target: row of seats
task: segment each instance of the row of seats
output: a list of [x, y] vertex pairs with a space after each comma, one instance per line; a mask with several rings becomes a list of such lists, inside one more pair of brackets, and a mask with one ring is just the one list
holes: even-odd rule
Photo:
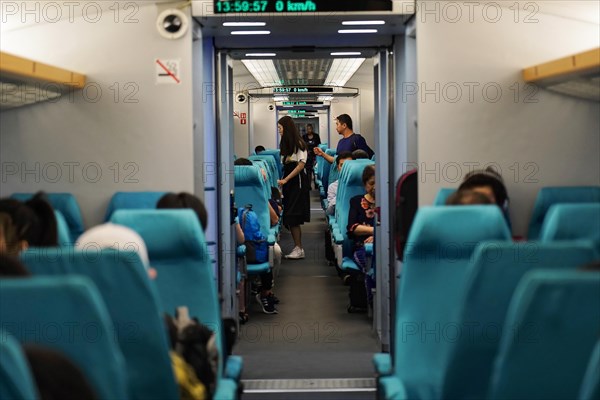
[[215, 332], [219, 355], [218, 378], [215, 398], [228, 399], [237, 398], [242, 367], [241, 357], [227, 356], [216, 283], [203, 232], [193, 210], [129, 210], [116, 210], [109, 221], [132, 228], [142, 237], [148, 249], [150, 263], [157, 272], [156, 281], [149, 280], [138, 254], [111, 250], [86, 249], [82, 251], [71, 248], [44, 248], [28, 250], [22, 254], [22, 260], [36, 278], [30, 279], [0, 281], [0, 327], [22, 342], [43, 344], [64, 352], [84, 371], [100, 398], [137, 398], [174, 399], [179, 397], [168, 355], [168, 347], [162, 313], [174, 314], [177, 307], [187, 305], [191, 316], [196, 317]]
[[[492, 398], [574, 398], [578, 396], [585, 371], [600, 330], [600, 273], [576, 271], [577, 267], [599, 260], [594, 241], [563, 241], [513, 242], [506, 223], [499, 208], [490, 206], [420, 207], [412, 225], [404, 254], [404, 261], [398, 287], [392, 354], [379, 354], [374, 357], [380, 398], [395, 399]], [[597, 393], [598, 379], [589, 378], [585, 391]], [[597, 367], [598, 360], [589, 362]], [[586, 224], [600, 223], [599, 219]]]
[[[544, 187], [539, 190], [533, 209], [528, 228], [527, 240], [536, 240], [540, 238], [543, 226], [547, 216], [554, 205], [558, 204], [589, 203], [600, 203], [600, 186], [573, 186], [569, 187]], [[441, 188], [434, 200], [434, 205], [444, 205], [447, 199], [456, 190], [453, 188]]]

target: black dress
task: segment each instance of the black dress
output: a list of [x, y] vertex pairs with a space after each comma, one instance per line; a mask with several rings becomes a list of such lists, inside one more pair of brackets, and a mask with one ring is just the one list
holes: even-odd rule
[[[283, 225], [288, 227], [301, 225], [305, 222], [310, 222], [310, 199], [309, 190], [310, 190], [308, 177], [304, 168], [300, 173], [288, 181], [282, 188], [283, 200]], [[298, 163], [294, 161], [283, 163], [283, 177], [286, 178], [296, 167]]]

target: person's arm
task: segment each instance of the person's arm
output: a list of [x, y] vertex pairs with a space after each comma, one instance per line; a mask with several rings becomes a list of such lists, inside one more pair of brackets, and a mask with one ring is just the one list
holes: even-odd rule
[[325, 159], [330, 164], [334, 162], [334, 157], [325, 153], [321, 148], [317, 146], [317, 147], [314, 148], [314, 153], [318, 156], [319, 156]]
[[270, 221], [271, 227], [277, 225], [277, 224], [279, 221], [279, 217], [275, 210], [273, 208], [270, 203], [268, 204], [269, 208]]
[[361, 203], [360, 198], [353, 198], [351, 201], [348, 220], [347, 231], [349, 237], [366, 236], [371, 236], [374, 232], [374, 228], [370, 226], [363, 224], [361, 216], [363, 212], [361, 208]]
[[237, 223], [235, 224], [236, 228], [236, 240], [238, 244], [243, 244], [245, 241], [245, 237], [242, 229], [239, 223]]

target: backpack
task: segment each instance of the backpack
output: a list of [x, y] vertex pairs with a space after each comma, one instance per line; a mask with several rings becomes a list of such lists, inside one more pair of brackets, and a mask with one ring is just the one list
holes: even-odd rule
[[[176, 312], [177, 318], [165, 315], [165, 321], [169, 332], [170, 344], [176, 356], [171, 355], [172, 364], [176, 366], [180, 364], [178, 357], [184, 360], [190, 368], [181, 368], [177, 377], [181, 393], [195, 393], [199, 394], [202, 392], [196, 379], [200, 381], [205, 390], [207, 397], [211, 397], [215, 389], [219, 356], [214, 332], [195, 318], [190, 318], [187, 307], [178, 307]], [[194, 395], [188, 398], [198, 398]]]
[[[353, 145], [353, 151], [356, 150], [360, 149], [359, 148], [357, 144], [357, 140], [362, 137], [360, 134], [356, 133], [354, 133], [353, 136], [354, 137], [352, 147]], [[369, 159], [373, 158], [374, 152], [368, 145], [365, 140], [366, 151], [368, 155]]]
[[244, 232], [246, 251], [246, 262], [252, 264], [263, 263], [268, 261], [268, 244], [265, 236], [261, 231], [257, 214], [252, 209], [252, 205], [250, 204], [244, 207], [240, 207], [238, 213], [240, 226]]

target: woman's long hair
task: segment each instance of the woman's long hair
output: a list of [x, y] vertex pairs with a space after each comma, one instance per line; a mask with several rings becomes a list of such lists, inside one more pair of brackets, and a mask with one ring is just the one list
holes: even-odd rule
[[283, 132], [280, 143], [280, 152], [281, 156], [285, 157], [290, 156], [296, 153], [299, 149], [304, 150], [308, 149], [304, 141], [299, 134], [299, 133], [293, 120], [290, 116], [284, 116], [277, 122], [283, 126]]

